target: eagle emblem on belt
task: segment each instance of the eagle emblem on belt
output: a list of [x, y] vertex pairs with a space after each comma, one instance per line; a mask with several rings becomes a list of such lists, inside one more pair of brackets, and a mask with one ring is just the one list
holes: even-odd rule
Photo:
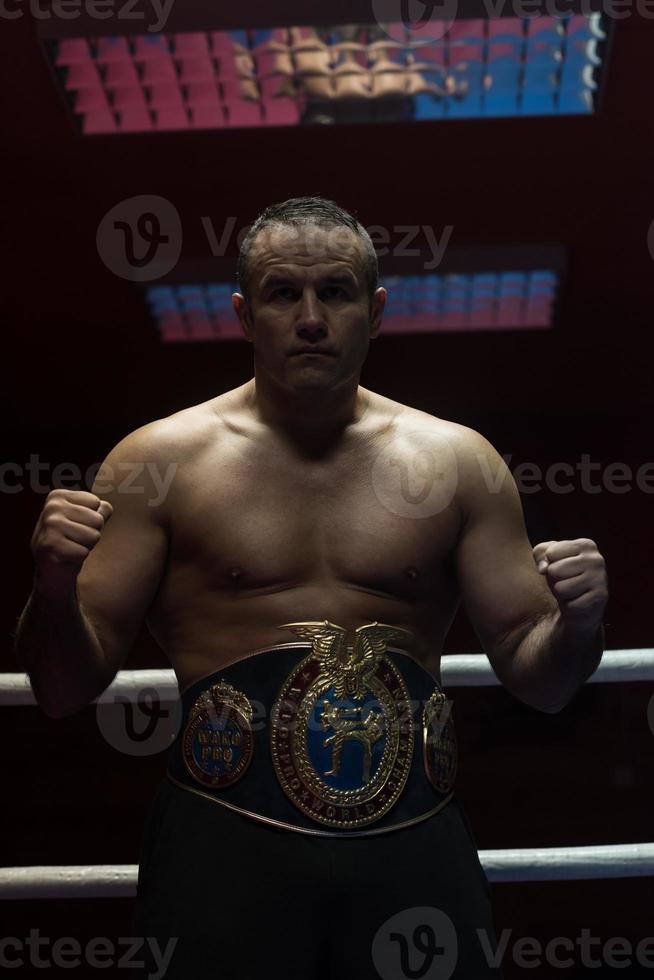
[[413, 753], [414, 736], [410, 716], [410, 698], [404, 679], [385, 651], [390, 644], [413, 637], [408, 630], [375, 622], [350, 630], [327, 621], [287, 623], [281, 627], [310, 642], [311, 652], [290, 672], [273, 706], [270, 727], [272, 757], [276, 773], [284, 792], [300, 810], [319, 823], [340, 827], [358, 827], [380, 819], [397, 801], [407, 780]]
[[334, 679], [336, 697], [341, 698], [348, 695], [357, 700], [362, 698], [366, 679], [374, 673], [387, 647], [394, 642], [413, 637], [410, 631], [373, 622], [350, 631], [326, 620], [320, 622], [303, 622], [284, 624], [278, 628], [291, 630], [298, 636], [311, 642], [314, 656], [320, 661], [323, 675]]

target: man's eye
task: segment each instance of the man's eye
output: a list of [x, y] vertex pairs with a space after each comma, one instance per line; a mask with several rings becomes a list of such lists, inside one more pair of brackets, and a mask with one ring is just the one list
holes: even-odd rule
[[[298, 297], [298, 291], [293, 287], [276, 287], [271, 294], [271, 298], [280, 298], [284, 300], [292, 300]], [[347, 296], [346, 292], [342, 287], [334, 285], [325, 287], [320, 291], [320, 297], [328, 299]]]

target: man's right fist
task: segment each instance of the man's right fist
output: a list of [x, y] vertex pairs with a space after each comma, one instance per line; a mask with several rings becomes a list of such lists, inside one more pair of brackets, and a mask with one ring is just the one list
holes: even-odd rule
[[91, 492], [61, 489], [55, 489], [49, 493], [31, 539], [31, 549], [40, 583], [46, 588], [75, 580], [85, 559], [100, 538], [105, 524], [113, 512], [112, 506], [108, 501], [104, 501]]

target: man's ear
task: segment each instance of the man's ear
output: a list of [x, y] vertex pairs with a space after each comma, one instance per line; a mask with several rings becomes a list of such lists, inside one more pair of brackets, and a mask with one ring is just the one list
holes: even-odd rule
[[369, 333], [370, 339], [375, 339], [380, 332], [383, 313], [387, 295], [387, 290], [383, 287], [378, 287], [375, 292], [371, 302], [370, 317], [370, 329]]
[[234, 311], [237, 316], [246, 339], [251, 343], [253, 331], [251, 312], [248, 302], [241, 293], [235, 292], [231, 298]]

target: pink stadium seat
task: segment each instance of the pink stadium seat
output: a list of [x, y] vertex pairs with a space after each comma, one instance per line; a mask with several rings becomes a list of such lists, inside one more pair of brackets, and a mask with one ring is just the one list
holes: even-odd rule
[[220, 104], [220, 97], [216, 83], [213, 79], [212, 81], [193, 83], [189, 84], [187, 90], [187, 99], [190, 106], [195, 107], [206, 106], [215, 107]]
[[75, 99], [75, 111], [81, 113], [90, 113], [99, 110], [109, 110], [109, 105], [106, 92], [102, 87], [98, 86], [99, 87], [82, 89], [76, 92]]
[[177, 82], [177, 74], [173, 60], [168, 54], [164, 54], [157, 57], [146, 60], [143, 64], [143, 84], [152, 84], [162, 82]]
[[147, 35], [137, 35], [134, 39], [134, 56], [136, 60], [148, 61], [152, 59], [157, 59], [170, 54], [167, 36], [162, 34], [149, 34]]
[[149, 90], [149, 97], [148, 101], [151, 107], [158, 109], [183, 107], [183, 100], [180, 87], [173, 83], [156, 83], [151, 86]]
[[105, 84], [110, 87], [139, 85], [139, 77], [135, 65], [132, 60], [120, 59], [108, 63], [106, 69]]
[[60, 41], [55, 64], [63, 66], [90, 61], [91, 55], [86, 37], [73, 39], [65, 39]]
[[98, 64], [109, 64], [115, 61], [120, 61], [131, 60], [132, 56], [129, 47], [127, 37], [99, 37], [96, 42], [96, 57], [95, 59]]
[[120, 130], [125, 132], [134, 131], [150, 130], [154, 128], [153, 120], [149, 112], [146, 108], [127, 108], [119, 113], [119, 126]]
[[92, 60], [74, 63], [69, 66], [65, 83], [65, 88], [69, 90], [98, 87], [101, 83], [98, 70]]
[[214, 78], [215, 71], [212, 60], [207, 55], [203, 57], [186, 57], [181, 60], [180, 75], [180, 83], [185, 84], [196, 82], [208, 81]]
[[155, 128], [163, 130], [179, 130], [191, 128], [191, 123], [188, 114], [182, 106], [176, 108], [172, 107], [157, 110], [155, 114]]
[[288, 98], [281, 98], [279, 99], [266, 101], [263, 106], [263, 123], [269, 125], [297, 125], [300, 119], [300, 109], [298, 104], [295, 100]]
[[243, 100], [230, 100], [225, 103], [227, 111], [227, 116], [226, 125], [231, 126], [258, 126], [261, 122], [262, 116], [260, 103]]
[[113, 108], [121, 110], [128, 109], [145, 108], [147, 104], [144, 90], [139, 86], [135, 86], [129, 87], [125, 86], [112, 90], [113, 102]]
[[178, 33], [173, 35], [173, 49], [176, 57], [198, 57], [203, 58], [209, 56], [209, 47], [208, 38], [206, 32], [189, 32], [187, 33]]
[[118, 128], [116, 121], [112, 112], [107, 109], [98, 109], [89, 111], [84, 115], [82, 125], [82, 132], [85, 134], [92, 134], [116, 132]]
[[191, 110], [192, 123], [194, 128], [222, 128], [225, 124], [225, 116], [222, 108], [218, 103], [214, 106], [204, 104], [195, 106]]

